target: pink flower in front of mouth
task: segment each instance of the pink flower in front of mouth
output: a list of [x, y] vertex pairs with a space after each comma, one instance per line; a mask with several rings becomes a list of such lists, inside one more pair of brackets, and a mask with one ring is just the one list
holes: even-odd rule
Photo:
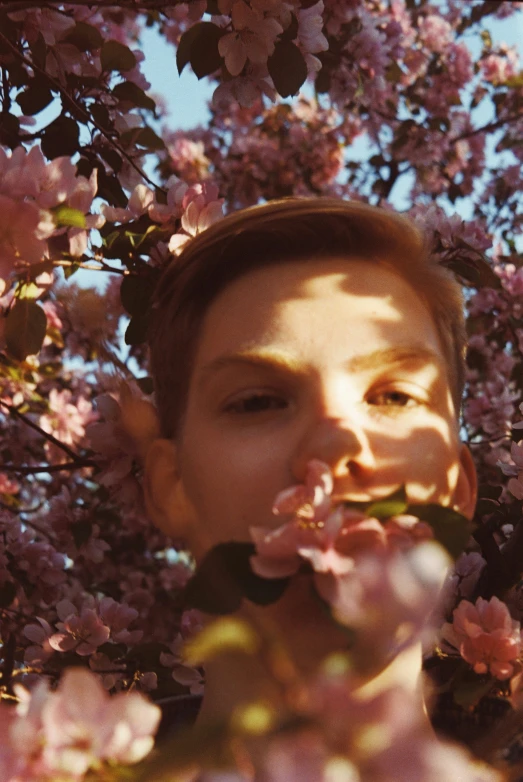
[[308, 462], [306, 476], [304, 484], [299, 484], [285, 489], [278, 494], [273, 505], [273, 514], [278, 515], [294, 514], [300, 518], [318, 521], [323, 520], [328, 514], [331, 508], [331, 497], [333, 489], [333, 477], [330, 469], [327, 464], [317, 459], [313, 459]]
[[323, 520], [318, 521], [295, 518], [274, 530], [261, 527], [251, 528], [251, 535], [256, 545], [256, 554], [250, 559], [254, 572], [265, 578], [278, 578], [290, 576], [297, 572], [303, 561], [308, 561], [315, 572], [344, 575], [352, 569], [355, 556], [364, 551], [379, 549], [386, 547], [387, 536], [383, 526], [377, 519], [368, 518], [361, 512], [338, 507]]
[[343, 504], [333, 505], [332, 498], [334, 483], [330, 468], [322, 461], [315, 459], [308, 462], [305, 482], [282, 491], [277, 495], [272, 511], [276, 515], [292, 515], [290, 521], [275, 529], [264, 527], [254, 527], [249, 531], [256, 546], [256, 554], [251, 557], [252, 569], [259, 575], [266, 578], [282, 578], [291, 576], [298, 571], [303, 561], [307, 561], [316, 573], [330, 573], [336, 576], [344, 576], [352, 570], [355, 559], [362, 554], [387, 549], [397, 549], [404, 550], [433, 537], [432, 529], [414, 516], [402, 515], [392, 517], [383, 523], [376, 518], [369, 517], [359, 510], [344, 507]]

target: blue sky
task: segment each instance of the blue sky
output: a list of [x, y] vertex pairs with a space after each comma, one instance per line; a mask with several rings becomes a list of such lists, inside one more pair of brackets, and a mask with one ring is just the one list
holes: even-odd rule
[[[170, 112], [167, 123], [171, 129], [187, 129], [206, 122], [209, 116], [207, 105], [213, 90], [207, 79], [199, 81], [188, 65], [180, 77], [177, 71], [174, 46], [168, 43], [151, 28], [145, 28], [142, 37], [143, 50], [145, 57], [142, 69], [152, 86], [150, 91], [162, 94], [166, 101]], [[487, 26], [495, 43], [503, 42], [511, 46], [517, 46], [523, 61], [523, 2], [522, 7], [517, 14], [505, 20], [488, 19]], [[473, 39], [468, 39], [467, 43], [476, 55]]]

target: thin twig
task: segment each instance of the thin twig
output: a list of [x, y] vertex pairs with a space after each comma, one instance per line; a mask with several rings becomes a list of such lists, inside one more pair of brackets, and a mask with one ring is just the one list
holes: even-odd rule
[[81, 469], [85, 467], [98, 467], [97, 463], [90, 460], [76, 460], [78, 461], [49, 465], [50, 464], [36, 465], [27, 465], [5, 464], [1, 466], [2, 471], [17, 473], [26, 475], [44, 473], [54, 473], [62, 471]]
[[75, 267], [87, 270], [101, 271], [118, 274], [125, 276], [128, 272], [123, 269], [114, 268], [107, 264], [100, 262], [100, 265], [96, 265], [92, 264], [73, 261], [61, 260], [56, 260], [52, 262], [54, 266], [62, 267], [66, 268]]
[[[116, 0], [67, 0], [67, 6], [83, 6], [99, 8], [109, 7], [109, 8], [118, 6], [120, 9], [132, 11], [153, 10], [158, 10], [167, 9], [187, 1], [188, 0], [150, 0], [148, 3], [147, 0], [132, 0], [127, 3], [124, 0], [117, 3]], [[47, 0], [44, 2], [37, 0], [21, 0], [18, 2], [13, 2], [2, 4], [0, 1], [0, 11], [6, 14], [28, 9], [35, 8], [39, 9], [48, 8], [63, 4], [63, 0]]]
[[[28, 527], [32, 529], [44, 537], [48, 540], [54, 545], [56, 542], [55, 538], [50, 533], [39, 526], [39, 525], [24, 518], [22, 521], [23, 525]], [[24, 514], [27, 512], [25, 509], [18, 509], [16, 510], [3, 503], [0, 503], [0, 506], [9, 511], [15, 515], [19, 515]]]
[[[46, 439], [57, 447], [65, 452], [75, 463], [78, 467], [78, 462], [82, 462], [82, 467], [84, 461], [80, 455], [49, 433], [44, 430], [12, 405], [0, 399], [0, 406], [9, 411], [10, 414], [19, 419]], [[6, 469], [9, 465], [2, 465], [2, 469]]]
[[461, 140], [466, 139], [481, 133], [487, 133], [501, 128], [508, 123], [515, 121], [521, 120], [523, 116], [523, 112], [515, 115], [510, 115], [505, 118], [489, 123], [486, 125], [466, 131], [458, 135], [451, 139], [451, 143], [455, 143]]

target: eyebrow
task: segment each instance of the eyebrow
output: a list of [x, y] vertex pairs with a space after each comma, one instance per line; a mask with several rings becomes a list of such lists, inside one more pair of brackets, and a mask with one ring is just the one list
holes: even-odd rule
[[[213, 375], [224, 369], [232, 368], [239, 366], [263, 367], [286, 371], [295, 374], [303, 374], [304, 370], [303, 364], [287, 352], [273, 348], [246, 349], [220, 356], [203, 367], [200, 373], [199, 385], [203, 384]], [[346, 366], [349, 372], [364, 372], [397, 365], [423, 365], [436, 364], [442, 367], [443, 361], [439, 354], [423, 345], [419, 344], [404, 346], [396, 346], [389, 348], [378, 349], [366, 354], [357, 355], [348, 360]]]

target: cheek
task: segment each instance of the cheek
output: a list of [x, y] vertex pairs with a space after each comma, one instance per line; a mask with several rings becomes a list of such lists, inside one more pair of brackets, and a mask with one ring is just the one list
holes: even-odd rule
[[279, 449], [271, 446], [261, 438], [238, 440], [234, 438], [226, 438], [226, 442], [219, 437], [211, 437], [204, 439], [194, 437], [180, 452], [180, 472], [185, 494], [200, 527], [216, 542], [233, 538], [249, 539], [249, 526], [270, 525], [273, 518], [271, 508], [277, 493], [292, 482]]
[[377, 464], [387, 472], [396, 473], [396, 478], [405, 482], [418, 483], [427, 487], [432, 486], [444, 491], [451, 487], [456, 479], [459, 460], [459, 447], [446, 422], [439, 419], [428, 421], [400, 433], [396, 436], [378, 438], [376, 445]]

